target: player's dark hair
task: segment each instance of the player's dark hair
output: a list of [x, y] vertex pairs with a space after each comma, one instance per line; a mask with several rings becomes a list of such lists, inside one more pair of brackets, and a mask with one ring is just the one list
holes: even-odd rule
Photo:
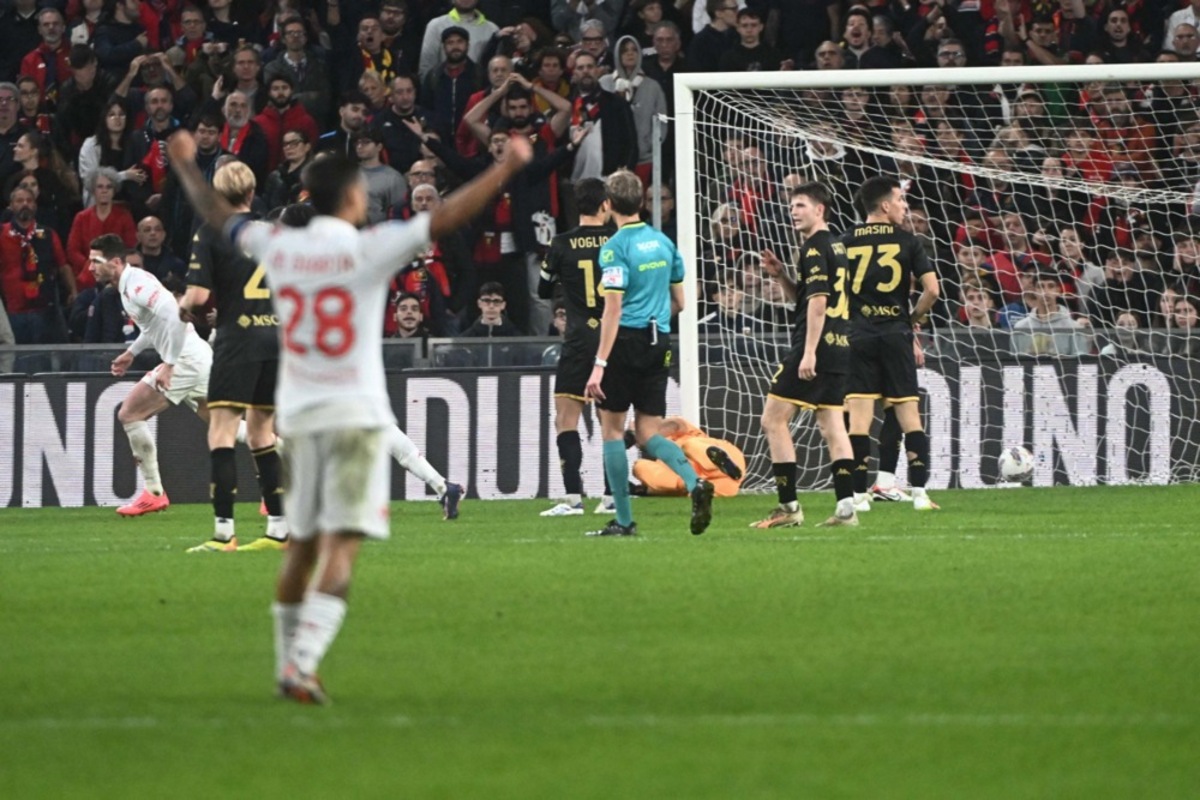
[[502, 284], [495, 281], [484, 282], [480, 287], [478, 297], [481, 298], [486, 295], [496, 295], [505, 298], [505, 292]]
[[802, 196], [806, 197], [815, 204], [823, 206], [828, 211], [832, 205], [833, 199], [832, 194], [828, 188], [819, 182], [809, 182], [796, 187], [790, 194], [791, 197]]
[[873, 176], [863, 183], [857, 193], [855, 203], [859, 211], [865, 216], [878, 211], [882, 202], [890, 198], [895, 189], [901, 188], [900, 182], [895, 178], [888, 176]]
[[106, 260], [119, 257], [123, 258], [127, 255], [128, 249], [121, 238], [118, 234], [108, 233], [95, 238], [89, 244], [90, 249], [99, 251]]
[[360, 179], [360, 171], [358, 165], [341, 155], [337, 154], [316, 160], [303, 169], [302, 183], [309, 196], [309, 201], [318, 215], [333, 216], [343, 207], [347, 195]]
[[301, 228], [307, 227], [308, 223], [318, 214], [310, 203], [294, 203], [283, 208], [279, 216], [279, 221], [284, 225], [288, 227]]
[[605, 180], [606, 190], [613, 209], [616, 213], [626, 216], [630, 216], [638, 214], [643, 204], [644, 194], [641, 181], [634, 172], [624, 169], [620, 169], [608, 176]]
[[575, 184], [575, 196], [577, 208], [580, 215], [593, 216], [599, 213], [602, 205], [608, 198], [607, 189], [604, 182], [597, 178], [584, 178]]

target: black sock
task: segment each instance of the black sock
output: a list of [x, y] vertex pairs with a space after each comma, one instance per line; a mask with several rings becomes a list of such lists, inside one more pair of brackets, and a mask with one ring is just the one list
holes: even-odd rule
[[236, 469], [235, 452], [234, 448], [218, 448], [211, 451], [211, 484], [210, 488], [214, 513], [217, 518], [233, 519], [237, 477]]
[[902, 434], [901, 429], [896, 417], [894, 408], [888, 408], [885, 412], [879, 438], [879, 471], [895, 474], [899, 458]]
[[927, 434], [923, 431], [915, 431], [905, 434], [905, 445], [908, 456], [908, 482], [913, 487], [921, 488], [925, 487], [928, 477], [928, 465], [930, 452]]
[[855, 464], [853, 478], [853, 486], [856, 493], [862, 494], [867, 491], [868, 483], [868, 464], [870, 456], [870, 448], [871, 440], [869, 435], [853, 435], [849, 436], [852, 446]]
[[582, 495], [582, 483], [580, 472], [582, 461], [582, 453], [581, 440], [578, 431], [571, 430], [559, 433], [556, 440], [565, 492], [569, 495]]
[[834, 461], [831, 465], [835, 496], [838, 501], [852, 497], [854, 493], [854, 481], [855, 461], [851, 459], [841, 459]]
[[281, 459], [275, 446], [271, 445], [252, 452], [261, 493], [269, 516], [277, 517], [282, 515]]
[[775, 481], [777, 493], [780, 504], [792, 503], [797, 501], [796, 479], [797, 475], [797, 462], [778, 462], [771, 465]]

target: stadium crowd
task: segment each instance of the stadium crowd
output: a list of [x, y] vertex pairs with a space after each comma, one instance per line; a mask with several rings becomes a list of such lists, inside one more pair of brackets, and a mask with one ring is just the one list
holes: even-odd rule
[[[208, 178], [228, 159], [245, 162], [257, 178], [253, 208], [264, 218], [305, 197], [298, 176], [321, 153], [340, 152], [360, 161], [369, 183], [372, 222], [436, 208], [445, 193], [503, 158], [509, 137], [523, 135], [535, 143], [535, 162], [464, 232], [440, 241], [396, 276], [384, 329], [389, 337], [551, 335], [561, 330], [560, 306], [537, 295], [541, 258], [554, 232], [574, 226], [573, 183], [628, 167], [644, 179], [647, 205], [660, 192], [663, 230], [674, 238], [673, 131], [664, 127], [665, 185], [650, 187], [655, 116], [674, 114], [673, 76], [679, 72], [1036, 65], [1197, 60], [1200, 0], [1185, 5], [1138, 0], [1123, 5], [1104, 0], [880, 0], [863, 6], [832, 0], [267, 0], [10, 0], [0, 19], [0, 186], [7, 205], [0, 230], [0, 343], [128, 342], [137, 335], [110, 286], [97, 285], [87, 266], [88, 243], [101, 234], [116, 233], [150, 272], [182, 292], [198, 221], [167, 164], [166, 138], [183, 126], [197, 136], [197, 165]], [[703, 326], [706, 332], [767, 330], [788, 317], [758, 261], [764, 242], [789, 241], [786, 191], [810, 179], [824, 180], [844, 202], [831, 220], [839, 230], [858, 218], [847, 202], [866, 175], [891, 172], [904, 178], [912, 205], [911, 226], [925, 241], [946, 287], [932, 322], [935, 327], [1008, 330], [1018, 352], [1072, 355], [1099, 351], [1094, 329], [1124, 331], [1105, 350], [1156, 347], [1135, 333], [1151, 329], [1192, 330], [1200, 319], [1200, 226], [1187, 206], [1138, 206], [1136, 189], [1196, 194], [1200, 179], [1200, 116], [1193, 82], [1155, 84], [941, 86], [808, 92], [802, 97], [829, 130], [786, 152], [781, 140], [728, 127], [715, 131], [717, 167], [701, 181]], [[1107, 183], [1126, 192], [1070, 192], [1071, 180]], [[895, 156], [872, 156], [853, 144], [880, 143]], [[1016, 178], [973, 177], [975, 164]]]

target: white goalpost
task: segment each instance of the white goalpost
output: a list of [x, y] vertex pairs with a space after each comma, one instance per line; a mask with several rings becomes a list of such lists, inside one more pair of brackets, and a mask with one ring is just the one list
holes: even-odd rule
[[[863, 177], [891, 173], [907, 187], [914, 225], [938, 271], [944, 295], [921, 338], [928, 362], [921, 371], [922, 405], [932, 445], [930, 488], [996, 486], [996, 458], [1004, 447], [1024, 444], [1035, 454], [1034, 484], [1165, 483], [1200, 479], [1200, 107], [1200, 67], [1192, 63], [865, 71], [681, 74], [675, 76], [675, 188], [679, 248], [689, 271], [679, 329], [681, 406], [685, 416], [745, 450], [749, 469], [745, 489], [767, 489], [771, 470], [757, 422], [765, 389], [789, 341], [791, 315], [758, 266], [758, 252], [767, 248], [792, 264], [798, 245], [787, 214], [787, 188], [815, 179], [832, 189], [831, 227], [838, 233], [861, 219], [851, 201]], [[824, 454], [813, 426], [802, 417], [796, 426], [802, 488], [827, 486]]]

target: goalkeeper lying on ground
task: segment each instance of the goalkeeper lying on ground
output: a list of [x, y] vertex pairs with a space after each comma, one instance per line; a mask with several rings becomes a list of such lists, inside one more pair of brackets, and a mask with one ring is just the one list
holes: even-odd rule
[[[745, 470], [745, 458], [743, 453], [730, 442], [709, 437], [700, 429], [682, 417], [668, 417], [663, 421], [659, 433], [676, 444], [681, 448], [699, 477], [712, 483], [716, 496], [729, 497], [737, 495]], [[632, 487], [635, 494], [661, 496], [683, 496], [687, 494], [682, 480], [668, 466], [657, 460], [641, 458], [633, 466], [633, 475], [641, 485]]]

